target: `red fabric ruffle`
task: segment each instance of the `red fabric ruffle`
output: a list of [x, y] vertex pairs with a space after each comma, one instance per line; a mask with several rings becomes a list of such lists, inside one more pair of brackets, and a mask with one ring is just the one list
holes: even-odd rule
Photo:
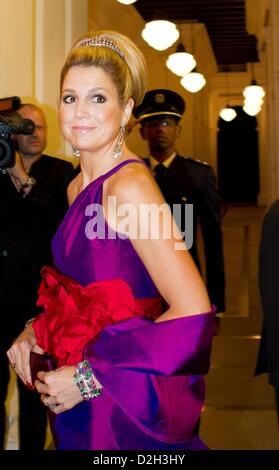
[[64, 365], [72, 365], [82, 360], [83, 356], [83, 347], [98, 334], [107, 325], [139, 315], [143, 315], [155, 318], [161, 314], [161, 302], [159, 298], [151, 299], [135, 299], [131, 290], [127, 283], [120, 279], [96, 282], [84, 287], [74, 280], [62, 274], [47, 265], [42, 271], [43, 278], [39, 288], [37, 305], [43, 308], [43, 312], [36, 317], [32, 325], [34, 329], [38, 345], [57, 359], [58, 368]]

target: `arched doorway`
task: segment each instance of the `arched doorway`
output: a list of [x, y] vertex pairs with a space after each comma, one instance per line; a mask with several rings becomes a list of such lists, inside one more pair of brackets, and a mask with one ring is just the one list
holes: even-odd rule
[[256, 204], [259, 191], [259, 162], [258, 139], [257, 121], [255, 117], [251, 117], [243, 111], [242, 107], [234, 107], [237, 113], [237, 117], [232, 122], [227, 122], [220, 118], [218, 124], [218, 177], [219, 189], [221, 196], [223, 202], [228, 203]]

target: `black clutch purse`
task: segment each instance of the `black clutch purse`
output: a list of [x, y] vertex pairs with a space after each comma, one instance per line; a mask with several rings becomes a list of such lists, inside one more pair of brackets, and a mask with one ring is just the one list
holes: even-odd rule
[[34, 385], [35, 380], [37, 380], [37, 375], [39, 371], [43, 371], [47, 372], [53, 370], [57, 368], [57, 364], [55, 358], [46, 353], [42, 354], [41, 354], [31, 351], [30, 354], [30, 362], [31, 376], [32, 384]]

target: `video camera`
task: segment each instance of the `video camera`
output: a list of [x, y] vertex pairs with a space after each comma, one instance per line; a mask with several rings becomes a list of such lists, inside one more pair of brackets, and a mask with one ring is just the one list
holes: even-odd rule
[[0, 168], [11, 167], [15, 164], [15, 151], [17, 148], [17, 141], [11, 136], [15, 134], [31, 135], [34, 131], [35, 125], [33, 121], [29, 119], [23, 119], [16, 111], [20, 108], [21, 101], [19, 97], [15, 96], [0, 99]]

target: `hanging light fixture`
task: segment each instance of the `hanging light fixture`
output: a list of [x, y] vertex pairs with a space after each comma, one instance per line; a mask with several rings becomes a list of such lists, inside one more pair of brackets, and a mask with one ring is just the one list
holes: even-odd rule
[[256, 116], [261, 110], [261, 108], [265, 94], [263, 87], [259, 86], [254, 77], [254, 65], [255, 64], [251, 63], [251, 77], [252, 75], [251, 85], [246, 87], [243, 92], [244, 100], [243, 110], [250, 116]]
[[[231, 107], [230, 107], [229, 103], [225, 106], [227, 107], [222, 108], [220, 112], [219, 111], [219, 116], [224, 120], [228, 122], [232, 121], [237, 115], [236, 111]], [[229, 101], [229, 87], [228, 76], [228, 72], [226, 72], [226, 92], [227, 98]]]
[[117, 0], [119, 3], [127, 5], [135, 3], [137, 0]]
[[265, 95], [265, 92], [263, 88], [257, 84], [256, 80], [252, 80], [251, 85], [246, 87], [245, 88], [243, 92], [243, 96], [248, 99], [251, 100], [256, 100], [263, 99]]
[[254, 116], [258, 114], [261, 110], [261, 109], [263, 102], [263, 98], [256, 98], [258, 99], [250, 98], [245, 98], [244, 102], [243, 107], [244, 112], [251, 116]]
[[228, 122], [232, 121], [237, 115], [236, 111], [228, 105], [220, 111], [219, 116], [224, 120]]
[[179, 37], [179, 32], [175, 24], [169, 21], [165, 20], [155, 20], [145, 24], [145, 27], [141, 33], [144, 40], [152, 47], [157, 50], [162, 51], [168, 48], [174, 44]]
[[261, 105], [254, 103], [249, 102], [244, 104], [243, 109], [245, 112], [247, 114], [251, 116], [256, 116], [261, 110]]
[[169, 55], [167, 60], [166, 65], [171, 72], [177, 75], [182, 77], [190, 72], [194, 69], [196, 65], [196, 61], [192, 54], [186, 52], [184, 45], [180, 42], [177, 46], [175, 53]]
[[[188, 91], [192, 93], [195, 93], [199, 91], [205, 86], [206, 82], [206, 80], [203, 74], [199, 73], [195, 67], [191, 72], [183, 76], [180, 81], [181, 85]], [[191, 22], [191, 38], [193, 55], [194, 57], [194, 38], [193, 29], [193, 25]]]
[[247, 105], [254, 104], [252, 105], [261, 107], [262, 106], [264, 101], [263, 98], [253, 99], [252, 100], [248, 98], [245, 98], [244, 101], [244, 105]]
[[206, 82], [206, 80], [202, 73], [198, 73], [195, 68], [191, 73], [186, 74], [180, 81], [181, 85], [188, 91], [192, 93], [195, 93], [199, 91], [205, 86]]

